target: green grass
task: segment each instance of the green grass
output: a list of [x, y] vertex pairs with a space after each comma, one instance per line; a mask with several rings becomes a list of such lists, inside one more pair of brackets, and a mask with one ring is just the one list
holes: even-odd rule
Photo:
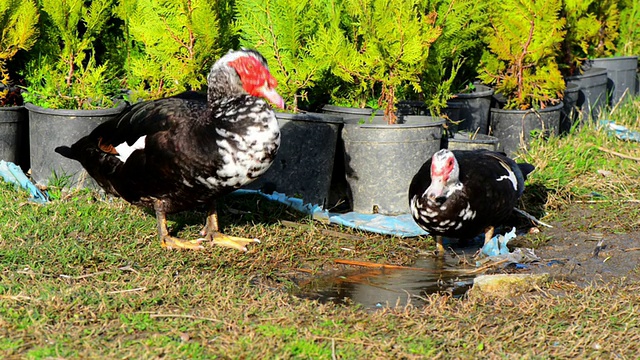
[[[297, 275], [333, 268], [333, 259], [342, 258], [394, 264], [409, 264], [418, 252], [432, 247], [430, 238], [404, 239], [380, 236], [317, 223], [280, 205], [255, 197], [226, 198], [220, 205], [221, 223], [224, 233], [261, 238], [262, 242], [245, 253], [209, 246], [202, 252], [162, 250], [155, 232], [155, 219], [151, 214], [117, 199], [105, 198], [91, 191], [64, 192], [57, 189], [58, 199], [42, 206], [29, 202], [26, 193], [0, 183], [0, 329], [0, 357], [35, 359], [61, 358], [82, 359], [115, 358], [144, 359], [279, 358], [283, 359], [432, 358], [636, 358], [640, 333], [638, 284], [616, 283], [584, 288], [556, 281], [540, 291], [507, 299], [476, 297], [457, 299], [444, 294], [429, 295], [424, 306], [410, 306], [372, 311], [355, 306], [323, 304], [289, 295]], [[598, 212], [606, 212], [605, 220], [588, 219], [575, 226], [597, 227], [596, 221], [619, 223], [619, 232], [633, 230], [640, 210], [629, 211], [622, 201], [638, 198], [638, 163], [594, 149], [591, 143], [634, 156], [640, 156], [638, 145], [609, 138], [593, 127], [586, 127], [567, 136], [535, 144], [524, 157], [539, 167], [529, 181], [543, 191], [530, 199], [544, 200], [542, 205], [553, 220], [566, 221], [563, 210], [572, 200], [594, 200], [588, 196], [593, 190], [603, 195], [590, 205]], [[204, 221], [204, 213], [192, 212], [170, 217], [170, 227], [179, 237], [194, 238]], [[636, 127], [631, 110], [624, 108], [619, 122]], [[536, 245], [554, 242], [542, 233], [535, 238]], [[608, 177], [597, 178], [598, 168], [614, 172]]]
[[[544, 200], [544, 205], [547, 210], [553, 211], [572, 201], [601, 201], [608, 204], [624, 201], [640, 199], [640, 182], [636, 181], [640, 176], [640, 168], [637, 161], [624, 158], [604, 150], [609, 150], [631, 157], [640, 158], [640, 147], [637, 142], [625, 141], [607, 135], [605, 130], [599, 127], [596, 122], [590, 121], [584, 126], [573, 128], [568, 136], [560, 136], [547, 139], [539, 139], [533, 142], [529, 150], [521, 153], [520, 159], [531, 163], [537, 167], [529, 179], [529, 187], [544, 191], [544, 195], [532, 194]], [[618, 125], [624, 125], [635, 131], [640, 131], [638, 120], [640, 113], [640, 99], [635, 99], [612, 111], [605, 111], [600, 118], [616, 121]]]

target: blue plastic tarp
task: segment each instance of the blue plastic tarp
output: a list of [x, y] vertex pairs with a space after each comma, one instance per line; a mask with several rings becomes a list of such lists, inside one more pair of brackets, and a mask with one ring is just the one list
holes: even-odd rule
[[41, 203], [46, 203], [48, 200], [47, 196], [34, 185], [24, 173], [19, 166], [11, 162], [7, 162], [3, 160], [0, 160], [0, 175], [4, 180], [6, 182], [15, 184], [29, 191], [31, 195], [30, 201]]

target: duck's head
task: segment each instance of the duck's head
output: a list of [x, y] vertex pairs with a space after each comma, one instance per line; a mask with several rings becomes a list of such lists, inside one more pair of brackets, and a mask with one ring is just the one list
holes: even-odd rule
[[439, 198], [448, 196], [451, 188], [459, 183], [459, 165], [453, 153], [445, 148], [437, 152], [432, 156], [431, 169], [430, 168], [431, 183], [426, 192], [427, 199], [434, 201]]
[[208, 76], [209, 96], [220, 96], [246, 93], [252, 96], [264, 98], [279, 108], [284, 109], [284, 100], [276, 91], [277, 82], [270, 72], [265, 58], [257, 51], [244, 48], [240, 50], [231, 50], [213, 65]]

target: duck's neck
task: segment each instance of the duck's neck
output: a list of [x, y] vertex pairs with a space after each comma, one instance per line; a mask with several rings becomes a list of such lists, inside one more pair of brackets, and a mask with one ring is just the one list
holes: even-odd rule
[[208, 101], [210, 106], [222, 103], [227, 102], [246, 93], [239, 81], [236, 74], [227, 71], [219, 70], [215, 70], [208, 76], [208, 92], [207, 90]]

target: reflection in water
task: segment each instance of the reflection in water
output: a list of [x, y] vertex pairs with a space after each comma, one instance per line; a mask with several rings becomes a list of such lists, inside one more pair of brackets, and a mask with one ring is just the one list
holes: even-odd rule
[[319, 278], [301, 285], [297, 295], [303, 297], [317, 300], [324, 303], [331, 302], [338, 304], [358, 303], [368, 308], [392, 307], [397, 305], [401, 306], [409, 304], [418, 305], [425, 303], [422, 299], [427, 295], [437, 292], [447, 292], [455, 296], [462, 296], [471, 286], [475, 275], [468, 273], [475, 268], [470, 267], [462, 268], [459, 264], [459, 259], [448, 254], [445, 259], [439, 259], [435, 257], [420, 258], [408, 269], [392, 269], [355, 267], [333, 276], [325, 278]]

